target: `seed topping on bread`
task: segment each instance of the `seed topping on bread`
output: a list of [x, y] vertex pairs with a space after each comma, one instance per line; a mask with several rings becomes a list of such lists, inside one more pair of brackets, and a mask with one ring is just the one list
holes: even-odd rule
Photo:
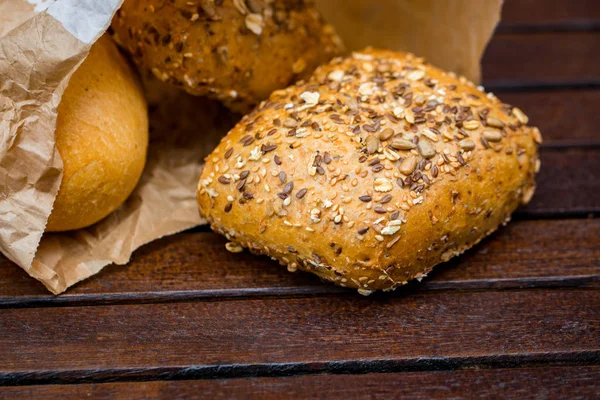
[[[457, 181], [449, 196], [455, 204], [461, 201], [458, 172], [471, 167], [470, 162], [478, 151], [523, 159], [523, 166], [531, 161], [524, 148], [509, 138], [527, 134], [537, 143], [542, 142], [538, 129], [527, 127], [528, 118], [521, 110], [502, 103], [492, 94], [451, 73], [445, 73], [414, 56], [377, 50], [366, 50], [345, 58], [338, 58], [318, 69], [310, 79], [276, 92], [240, 122], [206, 161], [210, 171], [199, 183], [199, 197], [208, 196], [213, 207], [222, 207], [226, 214], [238, 207], [244, 209], [249, 203], [268, 204], [266, 219], [261, 217], [259, 231], [268, 235], [271, 220], [281, 220], [292, 236], [299, 230], [324, 233], [346, 230], [353, 243], [382, 247], [384, 253], [400, 243], [402, 228], [411, 209], [419, 206], [427, 199], [430, 189], [443, 180]], [[330, 266], [323, 254], [312, 254], [305, 262]], [[365, 290], [371, 288], [373, 278], [369, 276], [350, 285]], [[333, 258], [343, 257], [345, 248], [335, 243], [332, 247]], [[527, 202], [534, 191], [531, 185], [522, 195], [522, 201]], [[429, 223], [436, 224], [439, 220], [434, 211], [428, 211]], [[483, 207], [468, 210], [476, 214], [493, 212]], [[270, 249], [254, 249], [258, 252], [270, 254]], [[233, 241], [237, 232], [226, 232]], [[386, 274], [381, 274], [382, 280], [392, 279]], [[484, 175], [486, 171], [477, 170], [475, 175]], [[221, 199], [225, 192], [227, 201]]]

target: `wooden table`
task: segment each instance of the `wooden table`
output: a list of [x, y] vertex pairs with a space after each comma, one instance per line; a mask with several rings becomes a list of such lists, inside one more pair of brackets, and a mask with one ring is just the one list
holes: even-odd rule
[[389, 294], [377, 294], [366, 298], [322, 282], [308, 274], [292, 274], [266, 258], [224, 251], [225, 240], [203, 228], [152, 243], [136, 252], [129, 267], [109, 267], [97, 276], [73, 287], [67, 294], [55, 298], [8, 260], [0, 258], [0, 397], [41, 399], [57, 397], [131, 398], [200, 396], [208, 398], [371, 397], [471, 397], [479, 395], [548, 398], [591, 398], [600, 396], [600, 219], [600, 7], [597, 0], [507, 0], [503, 21], [483, 60], [485, 86], [507, 102], [523, 108], [544, 134], [539, 188], [531, 204], [517, 211], [512, 223], [461, 257], [437, 268], [430, 277]]

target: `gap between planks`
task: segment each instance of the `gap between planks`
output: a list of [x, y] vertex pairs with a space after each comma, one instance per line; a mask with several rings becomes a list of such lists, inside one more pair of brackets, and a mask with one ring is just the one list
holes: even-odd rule
[[52, 385], [0, 388], [0, 398], [25, 399], [53, 399], [59, 396], [66, 399], [95, 398], [128, 399], [143, 399], [164, 397], [167, 392], [171, 398], [191, 398], [201, 393], [204, 398], [218, 399], [247, 398], [266, 399], [303, 399], [356, 398], [406, 398], [424, 400], [434, 398], [477, 398], [490, 396], [520, 398], [592, 398], [597, 392], [597, 383], [600, 376], [600, 365], [571, 365], [567, 366], [536, 366], [508, 369], [469, 369], [449, 371], [424, 371], [389, 373], [307, 375], [291, 377], [268, 377], [213, 380], [191, 380], [131, 382], [93, 384]]
[[431, 371], [450, 371], [470, 369], [500, 369], [557, 366], [600, 365], [600, 349], [590, 351], [574, 351], [546, 353], [509, 354], [486, 356], [458, 357], [429, 357], [389, 360], [385, 359], [367, 360], [353, 360], [318, 362], [265, 363], [259, 364], [227, 364], [196, 366], [134, 368], [115, 368], [48, 371], [26, 371], [10, 373], [0, 373], [0, 386], [14, 386], [124, 382], [191, 380], [273, 377], [286, 377], [325, 374], [356, 374]]
[[[337, 296], [354, 297], [359, 296], [355, 290], [337, 287], [327, 281], [313, 286], [246, 288], [202, 290], [156, 291], [133, 293], [80, 294], [56, 296], [27, 296], [12, 298], [0, 298], [0, 309], [76, 307], [92, 307], [117, 305], [162, 304], [186, 302], [205, 302], [246, 301], [274, 299], [294, 299]], [[600, 274], [579, 276], [541, 277], [444, 282], [411, 282], [395, 290], [402, 295], [454, 292], [476, 292], [538, 290], [553, 289], [574, 290], [600, 290]], [[369, 296], [374, 299], [393, 299], [394, 293], [378, 293]]]

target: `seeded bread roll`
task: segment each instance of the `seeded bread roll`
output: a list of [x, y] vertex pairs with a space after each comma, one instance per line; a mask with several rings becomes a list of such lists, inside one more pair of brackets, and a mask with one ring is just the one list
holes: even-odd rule
[[508, 221], [515, 208], [529, 201], [535, 189], [534, 176], [540, 166], [537, 151], [541, 138], [539, 129], [526, 126], [528, 118], [521, 110], [502, 103], [492, 94], [486, 94], [464, 79], [431, 66], [410, 54], [368, 49], [319, 68], [309, 80], [276, 92], [234, 128], [207, 159], [198, 187], [198, 202], [201, 213], [208, 218], [214, 230], [227, 236], [229, 251], [241, 251], [242, 247], [276, 258], [291, 271], [305, 270], [339, 285], [358, 289], [363, 295], [378, 290], [390, 290], [428, 273], [435, 265], [463, 252]]
[[288, 86], [300, 77], [308, 76], [317, 66], [340, 54], [342, 47], [341, 41], [330, 26], [325, 23], [312, 0], [203, 0], [190, 2], [186, 0], [126, 0], [113, 21], [112, 25], [117, 41], [129, 51], [138, 64], [151, 70], [160, 80], [172, 83], [195, 95], [207, 95], [221, 100], [236, 111], [245, 111], [270, 95], [272, 91]]

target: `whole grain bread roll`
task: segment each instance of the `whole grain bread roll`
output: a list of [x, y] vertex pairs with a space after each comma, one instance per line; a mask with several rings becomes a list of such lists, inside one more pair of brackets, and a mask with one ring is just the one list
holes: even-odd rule
[[267, 98], [272, 91], [288, 86], [300, 77], [308, 76], [316, 67], [340, 53], [343, 47], [340, 40], [331, 27], [325, 23], [312, 0], [203, 0], [191, 2], [186, 0], [126, 0], [111, 24], [116, 40], [131, 53], [138, 64], [152, 71], [160, 80], [172, 83], [195, 95], [205, 95], [222, 100], [229, 107], [238, 111], [248, 111], [250, 107]]
[[522, 111], [503, 103], [492, 94], [487, 94], [463, 78], [441, 71], [410, 54], [368, 49], [319, 68], [309, 80], [276, 92], [236, 126], [206, 160], [206, 164], [198, 185], [198, 202], [201, 214], [208, 218], [214, 230], [227, 236], [229, 251], [241, 251], [242, 247], [276, 258], [291, 271], [305, 270], [342, 286], [356, 288], [364, 295], [378, 289], [390, 290], [428, 273], [435, 265], [463, 252], [508, 221], [512, 212], [531, 198], [535, 189], [534, 176], [540, 166], [537, 149], [541, 139], [539, 129], [527, 126], [528, 118]]
[[56, 146], [63, 162], [64, 170], [61, 185], [46, 227], [46, 231], [65, 231], [86, 227], [104, 218], [122, 204], [134, 189], [144, 168], [148, 141], [148, 122], [146, 102], [140, 82], [135, 72], [110, 38], [105, 35], [93, 45], [88, 56], [71, 78], [58, 107], [56, 135]]

